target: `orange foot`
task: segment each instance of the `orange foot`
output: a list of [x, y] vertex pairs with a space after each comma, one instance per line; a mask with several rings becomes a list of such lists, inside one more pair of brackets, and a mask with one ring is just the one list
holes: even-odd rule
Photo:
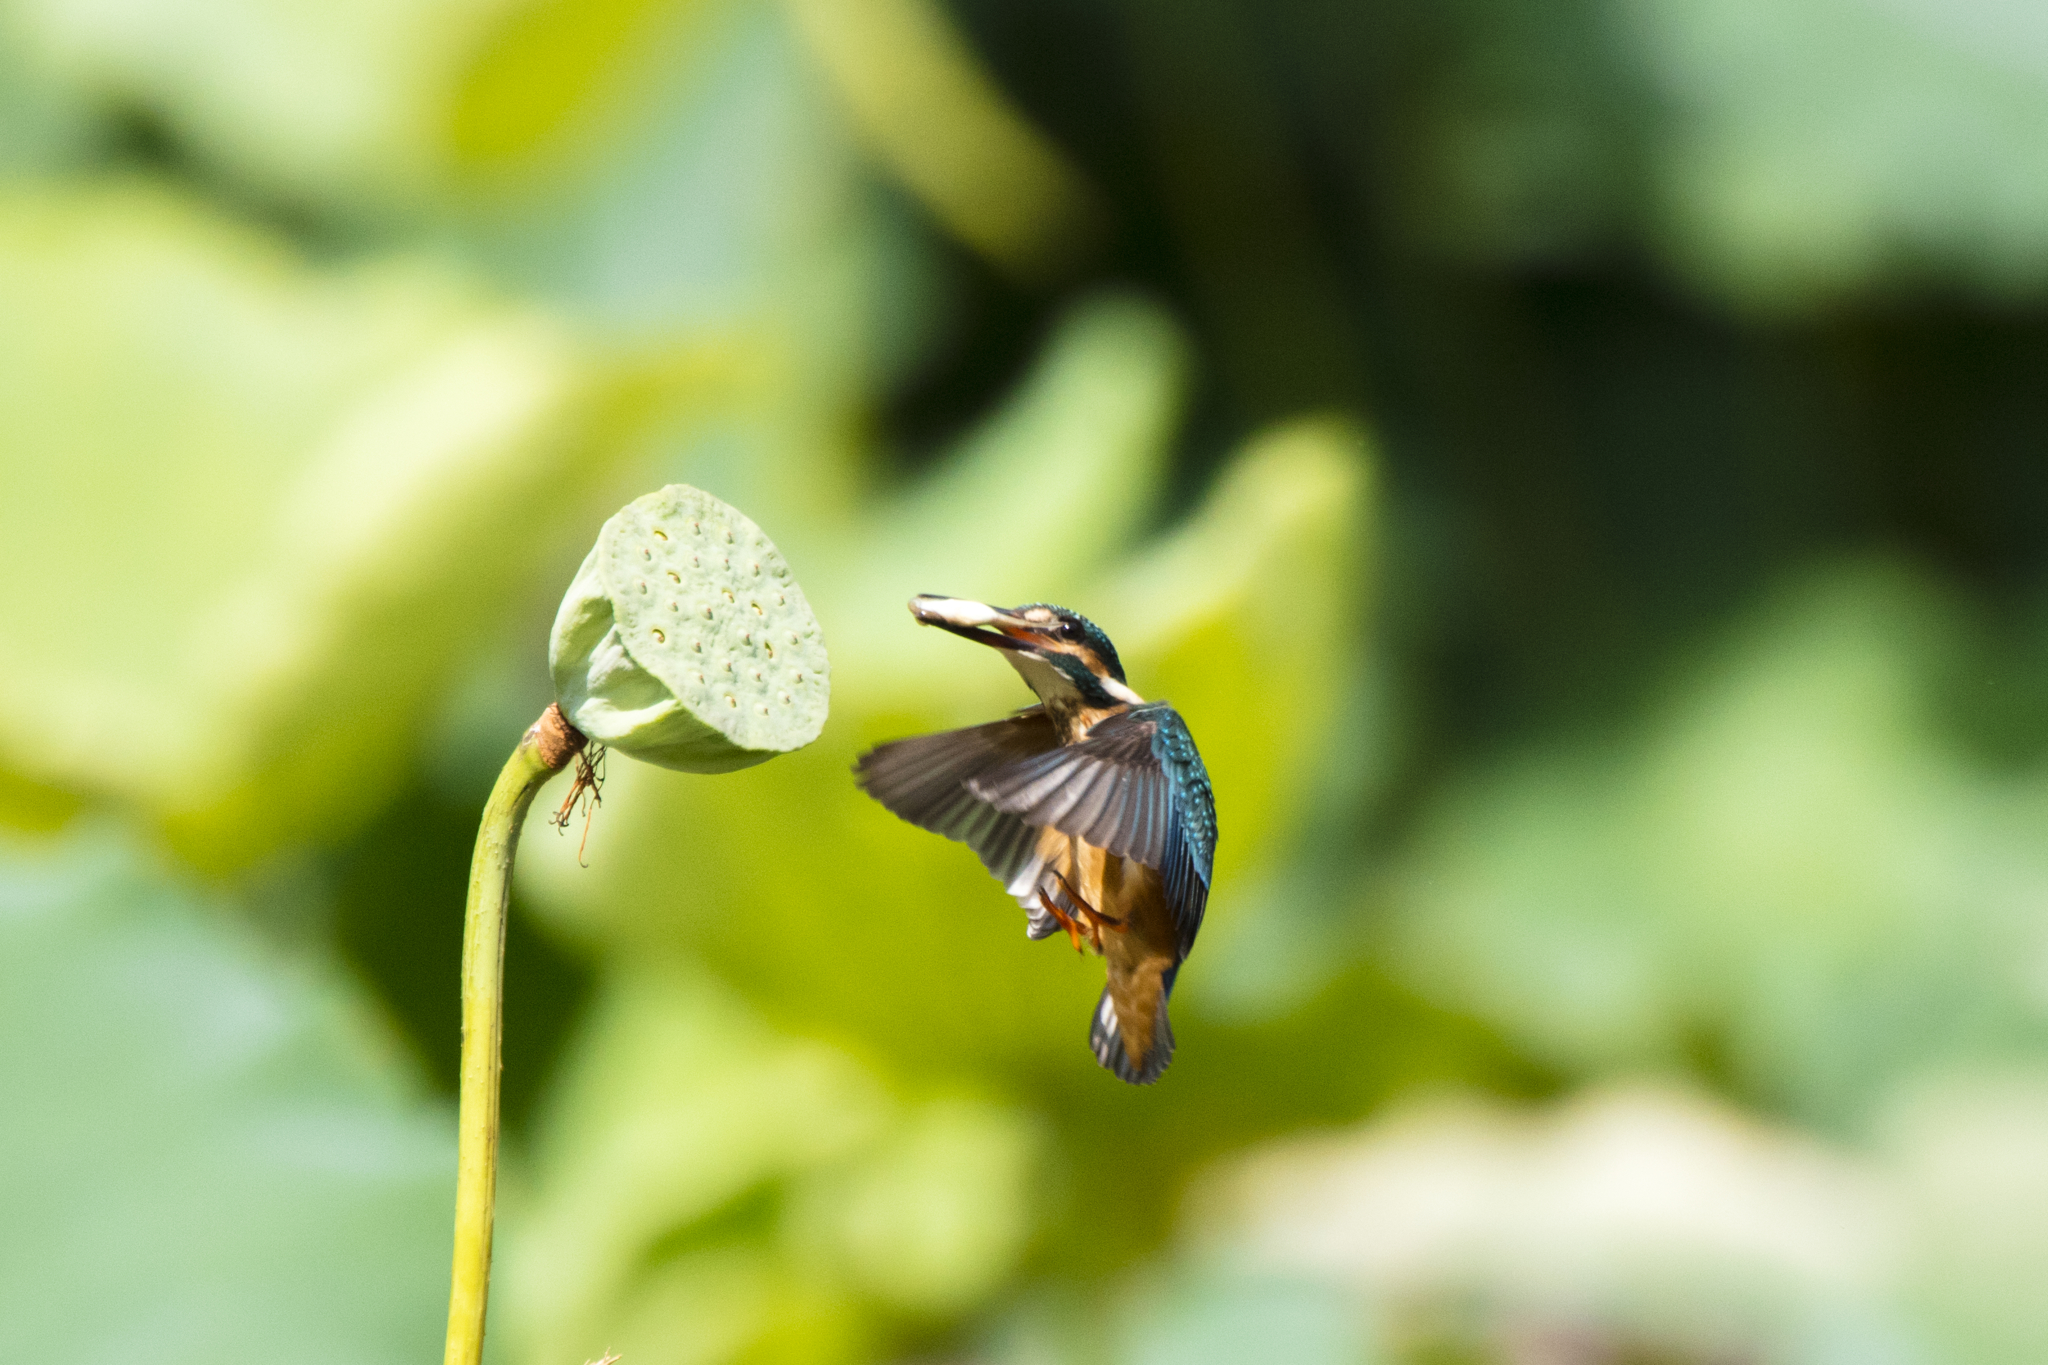
[[1070, 917], [1058, 908], [1044, 890], [1040, 889], [1038, 893], [1041, 903], [1046, 910], [1068, 934], [1077, 954], [1083, 952], [1084, 931], [1074, 917]]
[[1089, 939], [1099, 952], [1101, 951], [1101, 930], [1105, 925], [1118, 932], [1125, 932], [1128, 927], [1124, 919], [1106, 915], [1080, 896], [1066, 876], [1052, 868], [1053, 875], [1059, 882], [1070, 900], [1078, 908], [1074, 917], [1080, 921]]

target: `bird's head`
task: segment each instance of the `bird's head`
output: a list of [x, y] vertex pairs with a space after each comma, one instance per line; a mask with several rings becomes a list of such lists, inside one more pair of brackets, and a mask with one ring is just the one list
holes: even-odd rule
[[922, 594], [908, 603], [917, 620], [999, 649], [1046, 705], [1055, 710], [1137, 704], [1143, 700], [1129, 687], [1113, 644], [1093, 622], [1067, 609], [1042, 602], [1006, 609], [973, 601]]

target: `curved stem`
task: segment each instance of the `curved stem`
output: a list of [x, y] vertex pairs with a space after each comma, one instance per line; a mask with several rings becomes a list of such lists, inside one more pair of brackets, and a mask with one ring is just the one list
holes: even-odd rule
[[522, 738], [501, 773], [486, 804], [474, 853], [466, 906], [462, 968], [462, 1036], [459, 1089], [459, 1145], [453, 1269], [444, 1365], [479, 1365], [484, 1332], [493, 1227], [498, 1142], [505, 926], [512, 866], [523, 819], [538, 789], [584, 747], [585, 739], [552, 704]]

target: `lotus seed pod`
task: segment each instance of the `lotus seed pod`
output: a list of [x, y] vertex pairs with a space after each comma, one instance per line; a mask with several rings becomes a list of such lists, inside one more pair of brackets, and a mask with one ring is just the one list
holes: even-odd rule
[[693, 487], [677, 484], [638, 498], [607, 521], [561, 605], [550, 640], [550, 664], [561, 710], [588, 737], [646, 762], [684, 771], [714, 773], [743, 768], [812, 742], [823, 728], [829, 705], [829, 666], [820, 627], [781, 554], [754, 523], [729, 505]]

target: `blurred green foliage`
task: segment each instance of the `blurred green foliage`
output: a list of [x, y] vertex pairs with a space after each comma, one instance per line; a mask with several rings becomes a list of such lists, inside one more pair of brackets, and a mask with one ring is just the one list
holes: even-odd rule
[[[2028, 1362], [2041, 1357], [2048, 1186], [2046, 465], [2048, 32], [2027, 6], [1976, 0], [1469, 1], [434, 0], [420, 5], [6, 0], [0, 33], [0, 824], [0, 1356], [391, 1361], [432, 1352], [447, 1254], [459, 904], [478, 807], [506, 751], [549, 698], [544, 645], [557, 600], [604, 516], [645, 488], [688, 480], [758, 520], [810, 594], [833, 657], [834, 715], [810, 749], [712, 782], [615, 761], [585, 856], [545, 826], [528, 831], [510, 937], [506, 1176], [492, 1350], [501, 1362], [987, 1361]], [[1035, 944], [969, 852], [899, 824], [853, 789], [846, 766], [876, 740], [992, 718], [1027, 699], [1008, 671], [902, 612], [916, 591], [1071, 604], [1113, 634], [1138, 689], [1183, 711], [1214, 775], [1222, 831], [1211, 917], [1176, 998], [1180, 1059], [1156, 1089], [1118, 1087], [1083, 1049], [1099, 968]]]
[[1988, 773], [1964, 760], [1938, 723], [1935, 670], [1971, 648], [1955, 625], [1957, 606], [1899, 569], [1858, 564], [1789, 588], [1716, 646], [1686, 661], [1683, 679], [1638, 728], [1503, 765], [1445, 801], [1417, 842], [1400, 935], [1424, 973], [1478, 1012], [1496, 1016], [1540, 1054], [1571, 1070], [1697, 1065], [1744, 1097], [1837, 1131], [1858, 1132], [1904, 1078], [1957, 1061], [2037, 1055], [2048, 1038], [2039, 968], [2048, 853], [2034, 836], [2044, 810], [2040, 775]]
[[0, 899], [0, 1023], [9, 1042], [0, 1065], [9, 1111], [0, 1202], [8, 1212], [0, 1266], [0, 1352], [19, 1360], [64, 1353], [86, 1361], [256, 1359], [289, 1340], [295, 1360], [347, 1363], [399, 1359], [433, 1338], [444, 1309], [444, 1202], [453, 1171], [444, 1115], [420, 1104], [354, 988], [314, 963], [283, 961], [216, 902], [197, 898], [110, 827], [95, 824], [39, 847], [12, 841]]

